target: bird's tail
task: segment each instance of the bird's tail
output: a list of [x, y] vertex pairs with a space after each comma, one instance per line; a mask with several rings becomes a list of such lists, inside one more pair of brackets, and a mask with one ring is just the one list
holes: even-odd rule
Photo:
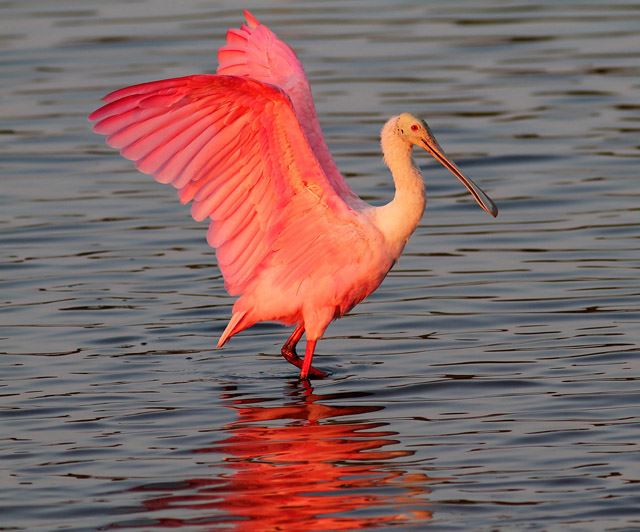
[[233, 314], [228, 324], [218, 342], [217, 347], [221, 347], [235, 334], [251, 326], [246, 311], [238, 311]]

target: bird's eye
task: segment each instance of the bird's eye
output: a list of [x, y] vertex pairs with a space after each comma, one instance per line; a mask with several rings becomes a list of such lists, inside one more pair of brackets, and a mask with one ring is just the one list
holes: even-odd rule
[[417, 124], [413, 124], [412, 126], [411, 124], [411, 130], [415, 132], [416, 131], [418, 131], [419, 127]]

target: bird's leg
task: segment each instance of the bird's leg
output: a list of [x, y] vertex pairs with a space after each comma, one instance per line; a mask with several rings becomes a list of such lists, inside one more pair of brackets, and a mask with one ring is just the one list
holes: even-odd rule
[[304, 332], [304, 325], [298, 325], [283, 346], [282, 345], [281, 352], [282, 356], [289, 362], [299, 367], [300, 367], [294, 360], [300, 361], [296, 351], [296, 346], [302, 336]]
[[[299, 368], [303, 368], [303, 360], [297, 355], [296, 346], [304, 332], [304, 325], [298, 325], [281, 349], [282, 356], [290, 363]], [[312, 353], [311, 357], [309, 360], [309, 366], [306, 371], [304, 378], [301, 371], [301, 379], [306, 379], [309, 377], [307, 376], [321, 378], [326, 377], [326, 373], [311, 366]], [[309, 342], [308, 342], [306, 351], [309, 352]], [[315, 341], [313, 341], [313, 345], [315, 346]], [[305, 362], [307, 358], [305, 353]]]
[[317, 340], [312, 340], [307, 338], [307, 342], [306, 347], [304, 361], [301, 368], [300, 376], [300, 380], [306, 380], [310, 377], [324, 378], [328, 374], [324, 372], [315, 368], [311, 365], [316, 344]]

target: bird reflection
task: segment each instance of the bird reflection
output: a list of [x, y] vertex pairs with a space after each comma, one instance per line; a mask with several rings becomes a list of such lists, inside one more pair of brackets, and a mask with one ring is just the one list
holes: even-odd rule
[[192, 450], [200, 454], [221, 453], [229, 474], [181, 481], [169, 484], [140, 486], [134, 490], [153, 492], [155, 496], [144, 501], [147, 517], [161, 511], [163, 517], [175, 512], [180, 517], [154, 519], [155, 526], [173, 526], [215, 525], [234, 530], [353, 530], [388, 524], [414, 524], [431, 518], [425, 498], [430, 478], [423, 474], [409, 474], [394, 460], [412, 455], [413, 451], [393, 449], [400, 442], [392, 437], [398, 434], [385, 429], [386, 423], [363, 420], [363, 415], [382, 410], [383, 406], [335, 405], [336, 400], [348, 398], [349, 394], [315, 395], [308, 383], [292, 384], [285, 405], [269, 405], [266, 398], [248, 397], [230, 386], [223, 394], [223, 404], [237, 412], [237, 419], [222, 428], [229, 436], [209, 446]]

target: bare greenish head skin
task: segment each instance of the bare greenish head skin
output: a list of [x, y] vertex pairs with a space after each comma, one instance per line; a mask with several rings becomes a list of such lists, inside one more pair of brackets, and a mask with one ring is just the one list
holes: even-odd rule
[[453, 174], [456, 176], [472, 195], [480, 207], [493, 217], [496, 217], [498, 213], [497, 207], [485, 192], [469, 178], [465, 176], [462, 172], [446, 154], [436, 139], [425, 121], [409, 113], [403, 113], [397, 117], [396, 124], [396, 133], [412, 145], [418, 146], [424, 149]]

